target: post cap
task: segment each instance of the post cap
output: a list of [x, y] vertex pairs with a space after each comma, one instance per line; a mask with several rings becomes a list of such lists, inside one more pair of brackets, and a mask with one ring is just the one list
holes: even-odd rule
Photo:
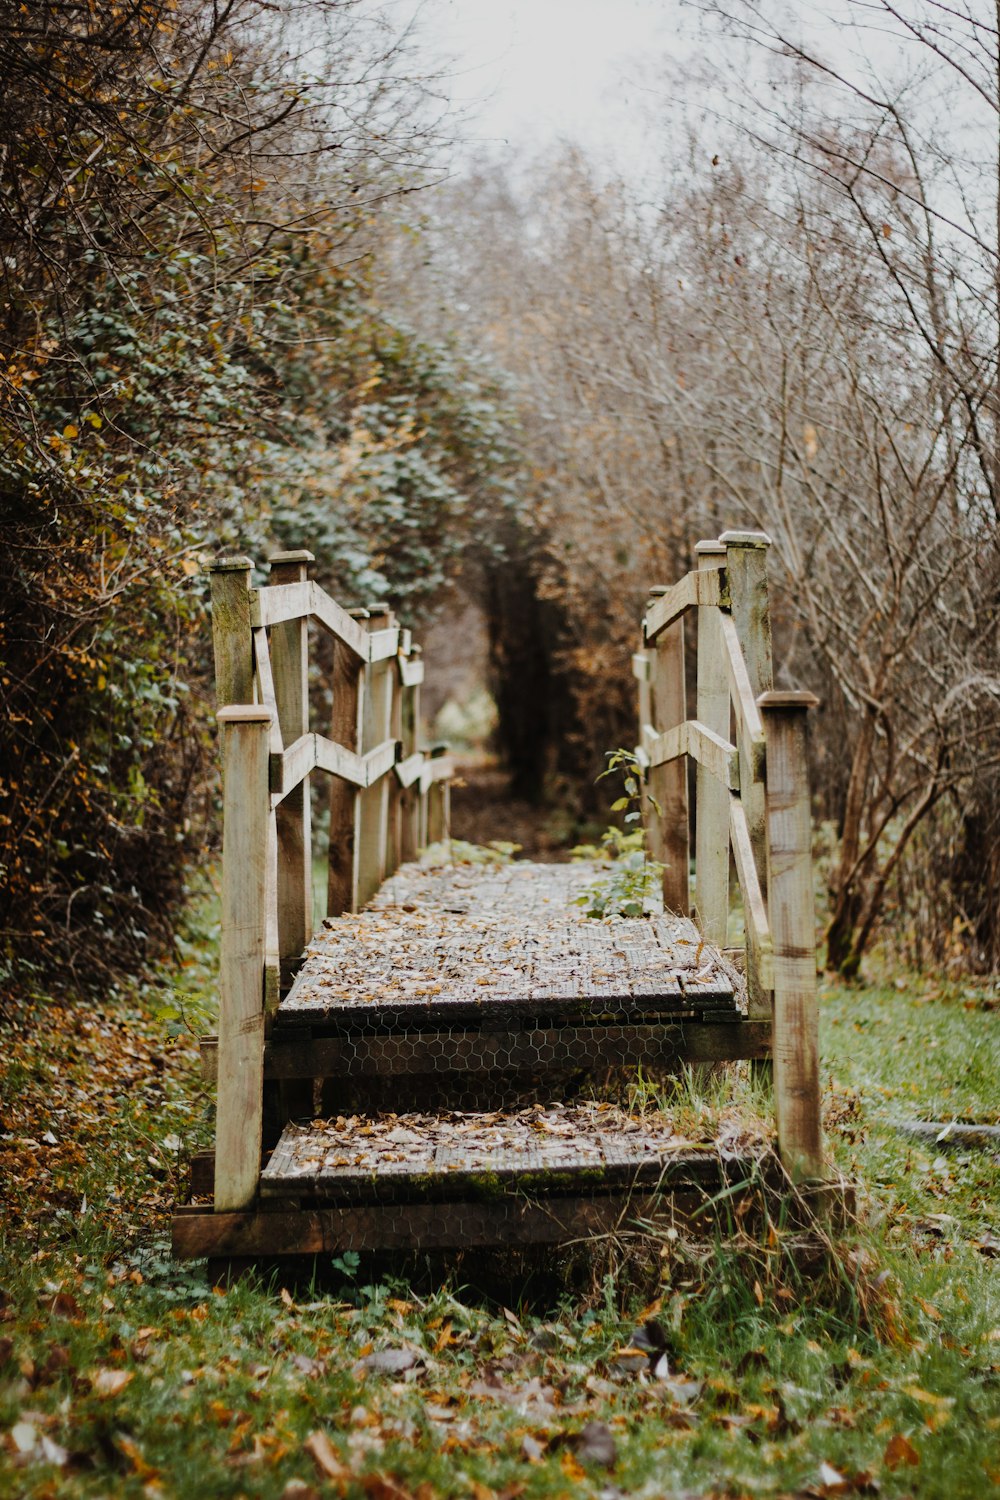
[[720, 540], [701, 540], [694, 546], [694, 553], [697, 557], [710, 556], [724, 556], [727, 550], [724, 541]]
[[219, 573], [235, 571], [247, 571], [252, 569], [254, 565], [251, 558], [241, 555], [224, 555], [214, 560], [210, 565], [209, 573]]
[[409, 655], [412, 657], [416, 656], [418, 657], [423, 655], [423, 647], [419, 644], [415, 643], [411, 643], [409, 651]]
[[649, 598], [659, 598], [664, 596], [669, 592], [669, 587], [665, 585], [653, 585], [648, 590]]
[[758, 708], [762, 711], [796, 709], [805, 711], [820, 705], [820, 699], [810, 692], [803, 690], [770, 690], [761, 694], [756, 700]]
[[372, 601], [367, 604], [366, 608], [370, 617], [386, 615], [391, 614], [391, 606], [389, 602], [385, 601]]
[[356, 607], [348, 610], [349, 616], [353, 619], [362, 621], [369, 619], [369, 610], [364, 607]]
[[315, 561], [315, 555], [307, 549], [300, 549], [274, 553], [268, 557], [268, 562], [271, 567], [293, 564], [310, 563]]
[[224, 707], [218, 712], [217, 719], [220, 724], [233, 724], [256, 723], [271, 725], [273, 716], [271, 709], [264, 705], [232, 705]]
[[771, 539], [767, 533], [760, 531], [729, 530], [720, 535], [719, 542], [727, 547], [766, 548], [772, 545]]

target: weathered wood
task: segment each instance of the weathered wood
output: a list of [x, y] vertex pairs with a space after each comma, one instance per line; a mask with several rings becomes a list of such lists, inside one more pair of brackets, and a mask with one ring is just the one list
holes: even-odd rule
[[[616, 1021], [598, 1025], [579, 1025], [510, 1032], [465, 1031], [457, 1029], [399, 1033], [395, 1036], [359, 1033], [336, 1037], [318, 1036], [305, 1041], [287, 1041], [279, 1034], [265, 1044], [264, 1079], [286, 1080], [347, 1076], [358, 1078], [450, 1073], [481, 1074], [617, 1067], [628, 1069], [662, 1067], [764, 1058], [770, 1055], [771, 1029], [770, 1023], [709, 1021], [687, 1017], [674, 1025]], [[217, 1076], [217, 1049], [213, 1038], [202, 1039], [202, 1076], [211, 1081]]]
[[250, 704], [254, 700], [250, 578], [253, 564], [249, 558], [236, 556], [217, 559], [210, 568], [213, 639], [217, 706], [221, 709], [233, 704]]
[[740, 797], [732, 795], [729, 804], [731, 844], [743, 899], [747, 954], [746, 973], [756, 975], [758, 982], [756, 988], [748, 991], [749, 1013], [753, 1019], [769, 1019], [771, 1012], [770, 992], [773, 986], [773, 951], [768, 914], [747, 827], [745, 812]]
[[421, 753], [417, 752], [396, 763], [395, 769], [396, 775], [401, 787], [405, 789], [410, 788], [414, 783], [419, 781], [420, 776], [424, 763], [424, 758]]
[[737, 628], [731, 616], [720, 613], [718, 623], [729, 687], [730, 697], [737, 730], [736, 738], [740, 753], [744, 789], [755, 784], [763, 790], [765, 751], [763, 726], [750, 680]]
[[369, 648], [368, 635], [351, 613], [338, 604], [313, 580], [267, 587], [251, 593], [251, 619], [254, 626], [271, 627], [290, 621], [311, 618], [350, 649], [360, 661], [367, 661]]
[[[699, 926], [707, 940], [721, 947], [726, 945], [728, 928], [730, 849], [728, 789], [700, 758], [696, 774], [695, 861], [695, 905]], [[707, 731], [727, 743], [730, 737], [731, 707], [725, 654], [721, 634], [720, 611], [717, 605], [704, 605], [698, 612], [696, 717]], [[698, 569], [716, 568], [725, 562], [726, 549], [720, 542], [702, 541], [695, 548]], [[730, 791], [739, 787], [739, 761], [737, 752], [736, 781], [727, 783]]]
[[[286, 793], [276, 809], [278, 949], [281, 961], [299, 958], [313, 933], [311, 805], [308, 773]], [[278, 720], [284, 743], [290, 743], [309, 733], [309, 651], [307, 619], [301, 618], [274, 625], [271, 632], [271, 655]], [[271, 588], [307, 582], [308, 564], [315, 559], [309, 551], [279, 553], [271, 557]]]
[[256, 628], [251, 631], [254, 665], [257, 683], [257, 700], [272, 712], [272, 722], [269, 740], [269, 751], [273, 760], [283, 754], [284, 743], [278, 715], [277, 701], [273, 677], [270, 651], [266, 631], [262, 628]]
[[391, 627], [378, 630], [372, 632], [369, 638], [369, 662], [375, 663], [397, 658], [401, 633], [397, 627]]
[[[641, 683], [651, 681], [651, 663], [649, 655], [643, 650], [632, 655], [632, 675]], [[641, 714], [639, 722], [643, 722]]]
[[[331, 780], [330, 796], [327, 912], [332, 917], [356, 908], [356, 837], [358, 817], [358, 793], [348, 780], [335, 777]], [[363, 690], [362, 678], [363, 668], [357, 653], [339, 640], [335, 643], [332, 688], [332, 715], [330, 740], [356, 755], [360, 747], [360, 707]]]
[[649, 765], [653, 768], [688, 755], [727, 791], [738, 791], [740, 783], [739, 755], [738, 748], [696, 720], [687, 721], [660, 735], [647, 736], [646, 749]]
[[[359, 820], [356, 838], [356, 901], [358, 908], [363, 907], [378, 890], [384, 880], [388, 829], [388, 783], [383, 781], [370, 782], [358, 797]], [[367, 665], [364, 674], [361, 751], [365, 755], [382, 747], [390, 740], [392, 708], [392, 679], [395, 669], [388, 657]], [[368, 611], [367, 628], [372, 635], [385, 634], [386, 622], [391, 625], [391, 611], [383, 605], [370, 605]]]
[[688, 573], [676, 584], [668, 588], [656, 590], [656, 597], [647, 609], [644, 624], [644, 639], [648, 646], [656, 644], [662, 634], [692, 608], [705, 605], [719, 605], [721, 597], [720, 571], [705, 569]]
[[[731, 619], [725, 622], [724, 630], [731, 625], [739, 639], [741, 659], [745, 665], [749, 696], [754, 700], [773, 687], [772, 649], [767, 590], [767, 553], [771, 540], [764, 532], [726, 531], [719, 539], [726, 548], [726, 579]], [[768, 882], [763, 751], [754, 747], [754, 728], [744, 685], [739, 686], [737, 714], [746, 739], [738, 738], [741, 751], [741, 794], [751, 844], [761, 886], [766, 900]], [[759, 990], [764, 984], [750, 968], [747, 975], [753, 1009], [761, 1009], [766, 1002]]]
[[783, 1161], [795, 1181], [823, 1176], [825, 1169], [821, 1136], [816, 979], [816, 941], [811, 852], [811, 816], [806, 744], [807, 712], [818, 701], [809, 693], [770, 691], [758, 699], [765, 722], [767, 741], [766, 825], [770, 875], [769, 904], [774, 954], [774, 1081], [779, 1149]]
[[[652, 1235], [658, 1226], [689, 1222], [710, 1236], [721, 1218], [725, 1221], [733, 1206], [730, 1192], [714, 1209], [711, 1189], [678, 1183], [653, 1194], [634, 1193], [559, 1197], [538, 1204], [517, 1195], [497, 1203], [396, 1204], [211, 1215], [195, 1210], [176, 1213], [172, 1222], [172, 1251], [177, 1258], [200, 1258], [207, 1255], [260, 1257], [327, 1254], [345, 1250], [419, 1250], [538, 1244], [567, 1244], [590, 1236], [634, 1232], [638, 1220]], [[741, 1170], [740, 1161], [726, 1163], [733, 1176]]]
[[[663, 898], [666, 909], [684, 914], [689, 911], [689, 836], [686, 762], [681, 759], [651, 766], [647, 777], [648, 791], [662, 810], [660, 815], [647, 813], [647, 843], [651, 856], [663, 864]], [[683, 619], [677, 618], [671, 628], [660, 635], [653, 656], [651, 690], [652, 724], [660, 734], [669, 731], [686, 720], [686, 699]]]
[[399, 667], [401, 683], [406, 688], [416, 688], [424, 681], [424, 663], [416, 654], [419, 648], [411, 646], [410, 651], [410, 659], [401, 658]]
[[218, 717], [223, 741], [223, 846], [219, 1039], [220, 1070], [216, 1126], [216, 1211], [244, 1208], [254, 1198], [260, 1167], [262, 1128], [264, 1013], [264, 968], [267, 913], [268, 803], [268, 738], [271, 715], [267, 708], [238, 705], [222, 709]]

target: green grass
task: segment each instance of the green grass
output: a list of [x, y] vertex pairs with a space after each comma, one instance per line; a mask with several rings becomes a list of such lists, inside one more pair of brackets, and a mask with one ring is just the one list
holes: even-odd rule
[[[425, 1266], [419, 1281], [372, 1276], [353, 1259], [213, 1290], [203, 1268], [170, 1263], [165, 1227], [187, 1153], [206, 1138], [210, 1114], [182, 1017], [205, 1005], [207, 931], [193, 939], [171, 1003], [152, 993], [102, 1007], [48, 1005], [14, 1017], [0, 1037], [3, 1094], [0, 1373], [0, 1496], [269, 1497], [342, 1493], [352, 1497], [635, 1495], [758, 1496], [879, 1492], [883, 1497], [985, 1497], [1000, 1488], [1000, 1174], [988, 1155], [920, 1149], [895, 1129], [906, 1118], [1000, 1119], [1000, 1023], [985, 991], [925, 986], [823, 990], [822, 1007], [828, 1138], [835, 1160], [859, 1185], [860, 1219], [820, 1269], [780, 1227], [722, 1246], [669, 1237], [652, 1247], [653, 1278], [633, 1283], [628, 1272], [540, 1299], [538, 1277], [509, 1289], [512, 1311], [471, 1287], [479, 1269], [466, 1259], [438, 1280]], [[760, 1105], [752, 1085], [685, 1080], [673, 1101], [680, 1118]], [[414, 1366], [393, 1376], [365, 1372], [359, 1361], [383, 1347], [412, 1350]], [[606, 1423], [615, 1445], [613, 1468], [601, 1466], [601, 1445], [575, 1443], [586, 1422]], [[656, 1324], [652, 1361], [624, 1354], [643, 1311]], [[324, 1477], [307, 1444], [322, 1432], [343, 1472]], [[649, 1374], [662, 1349], [676, 1385]]]

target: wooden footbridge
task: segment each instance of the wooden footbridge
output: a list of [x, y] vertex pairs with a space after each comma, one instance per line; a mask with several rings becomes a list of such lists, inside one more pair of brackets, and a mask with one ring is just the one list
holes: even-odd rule
[[[419, 746], [421, 654], [383, 605], [347, 612], [308, 578], [308, 552], [273, 557], [267, 586], [253, 589], [249, 559], [221, 559], [211, 573], [224, 794], [219, 1037], [205, 1040], [205, 1067], [219, 1082], [215, 1151], [194, 1161], [191, 1202], [174, 1215], [175, 1253], [234, 1258], [356, 1250], [551, 1243], [691, 1213], [751, 1169], [739, 1153], [685, 1141], [662, 1115], [632, 1115], [600, 1092], [607, 1075], [743, 1059], [772, 1059], [778, 1150], [791, 1180], [822, 1182], [806, 725], [810, 694], [773, 691], [764, 535], [734, 532], [698, 545], [696, 570], [652, 595], [633, 668], [639, 684], [639, 761], [660, 813], [648, 819], [649, 850], [664, 866], [662, 907], [641, 918], [588, 918], [575, 899], [596, 871], [585, 865], [420, 863], [421, 851], [448, 839], [450, 763], [440, 747]], [[328, 916], [314, 934], [310, 781], [321, 771], [330, 777]], [[309, 622], [333, 636], [332, 723], [319, 728], [309, 714]], [[697, 612], [696, 715], [686, 715], [684, 627], [688, 612]], [[739, 952], [728, 947], [731, 852], [738, 882], [746, 937]], [[694, 879], [690, 880], [688, 758], [696, 763]]]

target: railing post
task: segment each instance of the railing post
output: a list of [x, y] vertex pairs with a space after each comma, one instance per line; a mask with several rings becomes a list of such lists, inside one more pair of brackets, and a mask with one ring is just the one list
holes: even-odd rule
[[[649, 855], [663, 864], [663, 900], [667, 910], [687, 915], [690, 904], [689, 879], [689, 837], [686, 757], [682, 757], [651, 769], [648, 775], [648, 790], [661, 808], [661, 816], [650, 816], [647, 830]], [[682, 618], [664, 632], [653, 647], [648, 648], [652, 657], [651, 672], [651, 710], [653, 727], [661, 734], [686, 720], [686, 696], [684, 650], [684, 622]], [[650, 589], [651, 598], [660, 597], [666, 589]]]
[[[327, 915], [334, 916], [357, 910], [357, 836], [360, 794], [355, 788], [339, 778], [331, 777], [330, 792]], [[362, 740], [361, 716], [364, 694], [365, 668], [354, 652], [338, 639], [334, 646], [331, 740], [350, 749], [360, 751]], [[368, 610], [350, 610], [352, 618], [368, 622]]]
[[[378, 890], [384, 878], [388, 827], [388, 779], [384, 777], [374, 786], [363, 790], [358, 797], [358, 820], [355, 845], [356, 879], [356, 909], [362, 908]], [[390, 673], [396, 669], [391, 657], [367, 666], [364, 673], [361, 716], [362, 728], [360, 751], [364, 755], [390, 736], [392, 683]], [[393, 614], [385, 603], [372, 603], [368, 608], [367, 628], [371, 632], [391, 627]]]
[[[707, 940], [720, 947], [726, 947], [728, 928], [730, 849], [728, 790], [700, 763], [696, 769], [696, 806], [695, 905], [701, 932]], [[730, 697], [718, 607], [702, 605], [698, 611], [697, 668], [697, 719], [728, 742], [730, 735]], [[699, 570], [718, 568], [728, 553], [722, 542], [701, 541], [694, 547]]]
[[[431, 783], [427, 793], [426, 832], [426, 841], [428, 845], [446, 841], [450, 838], [450, 784], [445, 780], [436, 780]], [[433, 760], [447, 753], [448, 747], [446, 743], [441, 743], [431, 747], [428, 753]]]
[[[772, 648], [767, 585], [767, 550], [771, 544], [766, 533], [734, 530], [723, 533], [719, 540], [726, 548], [726, 575], [731, 611], [754, 696], [770, 691], [773, 686]], [[754, 778], [754, 769], [746, 744], [740, 745], [740, 796], [761, 888], [766, 898], [768, 887], [765, 790], [763, 782]], [[771, 1012], [771, 1002], [756, 973], [748, 949], [747, 960], [748, 998], [751, 1016], [765, 1019]]]
[[[278, 941], [283, 983], [288, 981], [290, 967], [302, 954], [313, 934], [311, 811], [309, 777], [283, 798], [276, 811]], [[271, 633], [271, 659], [280, 731], [286, 748], [309, 730], [308, 666], [308, 621], [304, 618], [273, 626]], [[270, 559], [270, 581], [277, 585], [305, 582], [313, 553], [303, 550], [274, 554]]]
[[214, 1208], [220, 1212], [245, 1208], [257, 1192], [261, 1158], [263, 1105], [264, 985], [269, 805], [269, 735], [272, 713], [265, 707], [243, 704], [224, 707], [219, 714], [223, 754], [223, 839], [220, 995]]
[[767, 752], [766, 785], [766, 824], [770, 866], [769, 912], [774, 954], [773, 1060], [779, 1155], [795, 1181], [823, 1177], [824, 1167], [821, 1132], [816, 979], [815, 917], [812, 878], [811, 817], [806, 744], [807, 712], [818, 701], [808, 692], [768, 692], [757, 699], [764, 720]]
[[233, 704], [250, 704], [254, 701], [252, 644], [249, 590], [253, 561], [243, 555], [218, 558], [210, 567], [212, 620], [217, 706], [223, 708]]
[[[403, 862], [415, 860], [418, 856], [420, 845], [420, 801], [419, 784], [415, 789], [412, 785], [403, 790], [400, 798], [401, 812], [401, 834], [400, 857]], [[419, 733], [420, 701], [420, 685], [416, 684], [401, 690], [401, 726], [402, 756], [404, 760], [416, 752]], [[411, 662], [420, 660], [422, 649], [416, 645], [411, 645], [409, 656]]]

